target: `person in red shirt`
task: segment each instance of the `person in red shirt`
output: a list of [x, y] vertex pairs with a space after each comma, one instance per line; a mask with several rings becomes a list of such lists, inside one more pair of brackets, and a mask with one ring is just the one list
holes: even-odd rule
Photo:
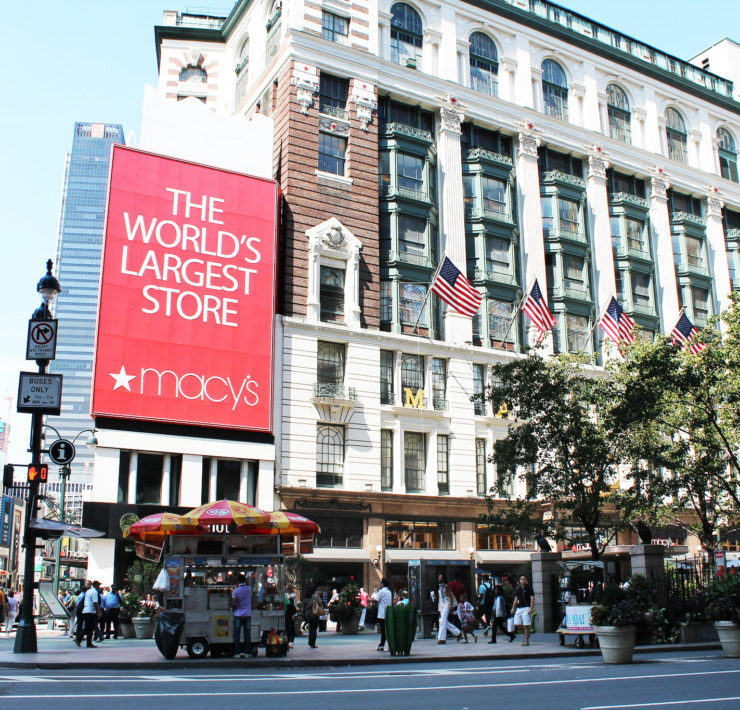
[[461, 599], [461, 595], [466, 593], [466, 589], [465, 585], [461, 582], [461, 573], [456, 572], [452, 581], [448, 583], [448, 587], [455, 597], [456, 601], [459, 603]]

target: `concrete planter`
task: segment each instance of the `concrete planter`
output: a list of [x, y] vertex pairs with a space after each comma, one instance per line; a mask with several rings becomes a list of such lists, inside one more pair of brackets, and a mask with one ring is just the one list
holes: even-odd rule
[[342, 620], [341, 623], [341, 633], [347, 635], [353, 635], [359, 633], [359, 621], [361, 617], [361, 613], [357, 613], [348, 619]]
[[154, 634], [154, 629], [155, 625], [151, 618], [147, 617], [136, 617], [132, 620], [135, 631], [136, 639], [152, 639]]
[[620, 664], [631, 663], [635, 644], [636, 632], [636, 627], [632, 626], [621, 627], [609, 626], [595, 626], [594, 629], [598, 639], [604, 662], [611, 664]]
[[718, 621], [713, 624], [719, 636], [725, 657], [730, 658], [740, 658], [740, 627], [733, 622], [729, 621]]
[[135, 628], [132, 622], [125, 622], [121, 621], [120, 624], [121, 633], [123, 638], [130, 639], [136, 638]]

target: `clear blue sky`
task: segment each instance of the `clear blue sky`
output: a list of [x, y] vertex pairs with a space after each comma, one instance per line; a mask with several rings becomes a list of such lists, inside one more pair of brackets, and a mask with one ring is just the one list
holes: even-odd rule
[[[71, 146], [74, 121], [122, 123], [125, 130], [138, 134], [144, 83], [156, 83], [156, 60], [153, 26], [161, 22], [163, 9], [189, 9], [175, 0], [129, 0], [125, 3], [94, 0], [38, 0], [32, 3], [3, 2], [3, 13], [6, 86], [0, 118], [0, 209], [2, 236], [2, 257], [0, 261], [0, 294], [5, 308], [0, 319], [0, 418], [7, 419], [9, 396], [13, 398], [10, 419], [13, 429], [8, 459], [18, 463], [25, 463], [31, 415], [14, 413], [19, 370], [35, 370], [35, 364], [24, 361], [27, 321], [39, 301], [34, 287], [44, 272], [45, 259], [54, 257], [64, 159]], [[690, 58], [740, 27], [740, 3], [735, 0], [703, 5], [692, 0], [564, 0], [560, 4], [681, 58]], [[228, 12], [229, 0], [216, 0], [212, 9]]]

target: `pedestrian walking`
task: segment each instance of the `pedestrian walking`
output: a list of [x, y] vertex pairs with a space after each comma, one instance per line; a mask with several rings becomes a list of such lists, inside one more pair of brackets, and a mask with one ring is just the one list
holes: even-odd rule
[[312, 648], [317, 648], [316, 641], [320, 618], [325, 614], [325, 609], [321, 593], [314, 589], [308, 601], [304, 606], [304, 617], [308, 624], [308, 646]]
[[105, 625], [105, 638], [110, 640], [112, 631], [114, 639], [118, 639], [120, 634], [119, 621], [121, 602], [120, 592], [114, 584], [110, 589], [110, 593], [106, 596], [105, 605], [106, 622]]
[[242, 658], [246, 657], [245, 652], [241, 652], [241, 637], [243, 631], [246, 654], [252, 655], [251, 626], [252, 596], [252, 587], [248, 584], [245, 574], [241, 573], [237, 577], [238, 583], [237, 587], [232, 591], [233, 627], [234, 649], [234, 655]]
[[387, 607], [392, 604], [392, 595], [388, 585], [388, 580], [382, 577], [380, 587], [377, 592], [378, 611], [377, 612], [377, 623], [379, 627], [380, 635], [380, 641], [377, 647], [377, 651], [384, 651], [386, 640], [386, 626], [385, 624]]
[[292, 648], [295, 640], [295, 630], [294, 619], [296, 612], [296, 595], [293, 586], [287, 584], [285, 598], [285, 622], [289, 648]]
[[488, 574], [481, 574], [481, 582], [478, 589], [478, 605], [480, 612], [481, 618], [484, 628], [484, 636], [492, 629], [493, 615], [492, 613], [494, 601], [494, 594], [493, 587]]
[[359, 594], [360, 603], [362, 608], [361, 616], [358, 627], [360, 630], [364, 630], [367, 611], [369, 595], [367, 591], [361, 586]]
[[449, 615], [457, 605], [454, 596], [450, 590], [448, 585], [447, 578], [443, 573], [438, 576], [438, 585], [437, 600], [439, 616], [437, 644], [445, 644], [448, 632], [452, 633], [458, 640], [462, 633], [458, 628], [449, 621]]
[[496, 643], [497, 629], [499, 629], [508, 636], [511, 643], [516, 636], [515, 632], [509, 632], [506, 626], [507, 617], [506, 604], [502, 585], [495, 585], [493, 592], [494, 599], [490, 626], [491, 634], [491, 639], [488, 643]]
[[8, 637], [14, 625], [18, 610], [18, 601], [15, 597], [15, 591], [8, 591], [6, 598], [6, 604], [5, 627], [6, 637]]
[[515, 597], [512, 609], [512, 613], [514, 616], [514, 623], [517, 628], [522, 628], [525, 639], [521, 646], [529, 646], [530, 632], [534, 602], [534, 592], [525, 575], [520, 577], [519, 584], [515, 592]]
[[474, 632], [476, 622], [474, 613], [474, 609], [472, 605], [467, 599], [466, 593], [462, 592], [458, 603], [457, 614], [464, 639], [463, 643], [468, 643], [467, 633], [471, 634], [476, 644], [477, 642], [477, 637]]
[[100, 582], [96, 580], [92, 584], [85, 592], [82, 601], [82, 623], [78, 622], [78, 626], [75, 638], [76, 645], [80, 647], [83, 635], [86, 637], [86, 646], [89, 648], [97, 648], [93, 642], [93, 635], [97, 626], [98, 621], [102, 615], [102, 611], [100, 605], [100, 596], [99, 592]]

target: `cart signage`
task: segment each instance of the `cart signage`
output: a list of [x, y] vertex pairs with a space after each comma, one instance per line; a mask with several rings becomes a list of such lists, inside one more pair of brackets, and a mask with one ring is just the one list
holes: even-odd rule
[[565, 607], [565, 611], [566, 615], [565, 624], [568, 631], [578, 631], [586, 633], [594, 633], [594, 626], [591, 620], [591, 615], [592, 605], [574, 605]]
[[113, 146], [97, 331], [92, 415], [271, 432], [278, 188], [276, 182], [185, 162], [120, 146]]

